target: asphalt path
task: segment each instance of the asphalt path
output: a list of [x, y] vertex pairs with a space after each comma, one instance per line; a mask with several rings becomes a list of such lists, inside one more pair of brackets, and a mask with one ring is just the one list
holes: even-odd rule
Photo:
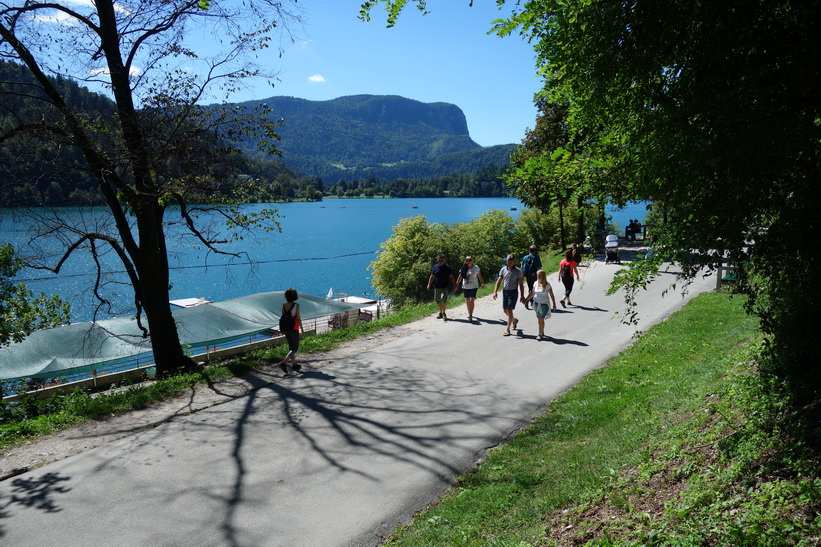
[[[547, 341], [538, 341], [535, 314], [517, 305], [520, 333], [505, 338], [501, 299], [479, 298], [474, 315], [480, 321], [468, 323], [464, 306], [451, 310], [449, 321], [429, 320], [430, 327], [360, 354], [279, 381], [235, 399], [0, 482], [0, 544], [14, 546], [322, 546], [373, 545], [447, 490], [457, 476], [473, 467], [485, 452], [521, 428], [558, 396], [631, 343], [636, 328], [620, 323], [614, 312], [624, 311], [624, 295], [605, 296], [605, 290], [618, 266], [597, 262], [581, 269], [582, 281], [573, 291], [574, 306], [558, 310], [546, 323]], [[676, 278], [668, 272], [638, 296], [642, 330], [664, 319], [693, 296], [712, 287], [714, 279], [699, 279], [683, 297], [680, 290], [661, 295]], [[562, 286], [550, 277], [558, 300]]]

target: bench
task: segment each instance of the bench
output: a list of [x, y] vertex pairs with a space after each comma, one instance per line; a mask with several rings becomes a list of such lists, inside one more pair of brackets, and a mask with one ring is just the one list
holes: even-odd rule
[[735, 266], [731, 265], [719, 265], [717, 269], [716, 286], [716, 290], [721, 288], [722, 283], [729, 283], [737, 281], [737, 276], [735, 272]]

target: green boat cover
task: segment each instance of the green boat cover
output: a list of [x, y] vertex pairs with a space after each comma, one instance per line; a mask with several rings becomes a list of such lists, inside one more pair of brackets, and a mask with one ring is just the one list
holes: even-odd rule
[[[28, 378], [55, 378], [71, 374], [86, 373], [122, 362], [133, 361], [142, 355], [141, 362], [153, 362], [150, 338], [144, 338], [134, 318], [113, 318], [35, 331], [22, 341], [0, 348], [0, 380], [14, 380]], [[224, 301], [173, 310], [181, 343], [185, 346], [216, 345], [278, 328], [280, 315], [285, 298], [282, 291], [256, 294]], [[361, 304], [349, 303], [301, 294], [298, 301], [303, 322], [359, 308]], [[142, 324], [147, 327], [147, 322], [143, 316]]]

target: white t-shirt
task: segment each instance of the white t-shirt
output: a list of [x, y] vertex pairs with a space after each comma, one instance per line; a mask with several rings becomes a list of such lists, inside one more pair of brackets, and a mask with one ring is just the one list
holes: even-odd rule
[[466, 274], [462, 278], [462, 289], [472, 289], [481, 287], [480, 286], [478, 275], [481, 269], [475, 264], [467, 270]]
[[537, 281], [533, 286], [534, 294], [534, 302], [542, 304], [550, 304], [549, 290], [552, 288], [548, 281], [545, 287], [541, 287]]

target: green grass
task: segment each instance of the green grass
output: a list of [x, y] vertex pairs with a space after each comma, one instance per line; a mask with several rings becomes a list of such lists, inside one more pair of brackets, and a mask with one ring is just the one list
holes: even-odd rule
[[[661, 324], [649, 330], [639, 341], [550, 405], [547, 411], [513, 439], [489, 453], [482, 464], [461, 478], [446, 497], [390, 537], [388, 545], [583, 545], [674, 545], [786, 545], [818, 541], [821, 524], [817, 515], [821, 485], [806, 454], [792, 455], [790, 479], [771, 482], [754, 475], [761, 472], [762, 463], [781, 441], [761, 433], [764, 427], [753, 426], [744, 449], [729, 458], [719, 450], [748, 414], [768, 415], [762, 398], [750, 397], [753, 388], [746, 386], [758, 335], [754, 320], [743, 313], [741, 298], [706, 293]], [[669, 500], [659, 493], [671, 484], [675, 486]], [[724, 457], [708, 460], [705, 451]], [[773, 467], [785, 469], [781, 459]]]

